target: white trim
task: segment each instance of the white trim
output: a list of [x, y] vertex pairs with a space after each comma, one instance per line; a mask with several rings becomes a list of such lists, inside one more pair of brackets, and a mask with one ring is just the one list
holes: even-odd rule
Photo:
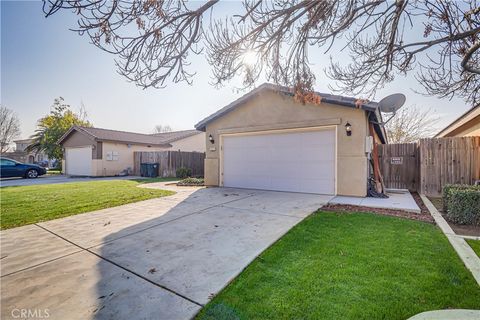
[[307, 129], [311, 127], [315, 128], [327, 126], [339, 125], [343, 122], [341, 118], [331, 118], [329, 119], [325, 119], [309, 121], [296, 122], [282, 123], [263, 125], [244, 127], [246, 126], [241, 127], [225, 128], [217, 130], [217, 134], [233, 134], [240, 133], [259, 132], [277, 130], [283, 130], [303, 128]]
[[224, 177], [223, 166], [224, 150], [223, 146], [224, 142], [223, 140], [225, 136], [241, 136], [256, 135], [294, 132], [316, 131], [329, 130], [333, 129], [335, 136], [335, 143], [334, 150], [335, 155], [334, 166], [335, 170], [334, 177], [334, 196], [338, 195], [337, 194], [338, 172], [338, 146], [337, 148], [338, 140], [338, 125], [328, 125], [324, 126], [310, 127], [297, 128], [281, 129], [277, 129], [257, 131], [240, 132], [228, 133], [219, 133], [219, 174], [219, 186], [222, 187], [224, 186], [223, 175]]

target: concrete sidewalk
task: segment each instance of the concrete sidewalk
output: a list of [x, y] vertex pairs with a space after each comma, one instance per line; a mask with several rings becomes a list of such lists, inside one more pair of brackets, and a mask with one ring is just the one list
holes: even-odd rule
[[467, 268], [472, 274], [479, 285], [480, 285], [480, 259], [473, 250], [466, 242], [463, 237], [459, 237], [453, 230], [440, 213], [431, 202], [425, 195], [421, 195], [422, 200], [427, 207], [430, 212], [436, 223], [445, 235]]
[[337, 196], [330, 200], [329, 204], [336, 204], [349, 205], [362, 206], [374, 208], [379, 208], [399, 210], [407, 211], [408, 212], [421, 213], [421, 210], [416, 203], [413, 197], [408, 190], [393, 190], [389, 192], [387, 191], [388, 198], [357, 197], [341, 196]]

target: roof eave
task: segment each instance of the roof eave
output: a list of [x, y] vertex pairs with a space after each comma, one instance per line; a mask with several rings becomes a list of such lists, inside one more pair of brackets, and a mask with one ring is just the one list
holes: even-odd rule
[[475, 113], [478, 113], [480, 116], [480, 104], [478, 105], [473, 107], [468, 110], [461, 115], [453, 121], [440, 131], [434, 136], [435, 138], [442, 137], [454, 131], [459, 127], [460, 127], [465, 124], [460, 122], [462, 121], [462, 120], [472, 114], [474, 115], [472, 119], [467, 120], [465, 123], [467, 123], [476, 117]]
[[[278, 92], [289, 95], [293, 97], [293, 92], [289, 88], [275, 85], [267, 83], [265, 83], [241, 97], [232, 102], [199, 122], [194, 126], [197, 130], [205, 132], [207, 124], [213, 121], [235, 109], [238, 106], [257, 95], [261, 91], [266, 90], [270, 90]], [[353, 106], [351, 101], [343, 101], [339, 99], [334, 99], [332, 95], [328, 95], [316, 92], [321, 98], [321, 102], [326, 103], [353, 108], [358, 108], [367, 111], [373, 112], [377, 112], [378, 108], [377, 102], [369, 102]]]
[[82, 127], [74, 125], [75, 126], [73, 126], [57, 140], [57, 144], [62, 144], [74, 130], [78, 132], [86, 135], [90, 137], [95, 141], [97, 140], [97, 137], [85, 130], [82, 130]]
[[164, 148], [170, 148], [173, 146], [169, 143], [145, 143], [129, 141], [122, 140], [104, 139], [95, 139], [95, 141], [100, 142], [105, 142], [120, 143], [124, 144], [137, 145], [152, 146]]

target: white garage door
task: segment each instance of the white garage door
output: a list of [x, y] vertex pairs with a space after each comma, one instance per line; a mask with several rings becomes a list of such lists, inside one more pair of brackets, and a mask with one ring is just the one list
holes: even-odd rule
[[261, 133], [241, 135], [223, 135], [223, 185], [227, 187], [234, 187], [311, 193], [328, 194], [335, 194], [335, 133], [334, 129], [311, 131], [293, 131], [278, 133]]
[[90, 146], [88, 147], [70, 148], [66, 148], [66, 157], [65, 161], [66, 171], [67, 175], [90, 176], [91, 175], [92, 157], [92, 149]]

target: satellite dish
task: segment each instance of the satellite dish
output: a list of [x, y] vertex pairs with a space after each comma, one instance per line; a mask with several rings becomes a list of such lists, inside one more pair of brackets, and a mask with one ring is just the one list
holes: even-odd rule
[[386, 113], [394, 113], [400, 109], [402, 107], [406, 100], [406, 96], [405, 95], [400, 93], [396, 93], [388, 96], [384, 98], [378, 103], [378, 107], [381, 112]]

